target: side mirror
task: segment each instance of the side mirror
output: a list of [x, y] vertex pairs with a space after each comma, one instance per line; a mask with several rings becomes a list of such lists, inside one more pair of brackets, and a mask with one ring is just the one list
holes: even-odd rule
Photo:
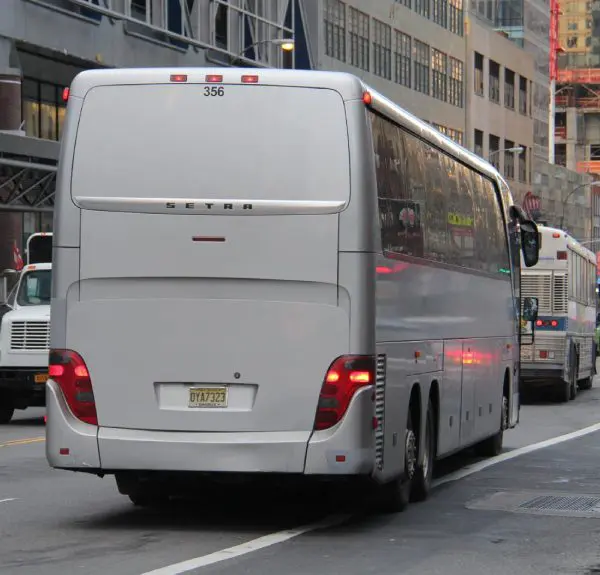
[[532, 297], [525, 297], [523, 300], [523, 309], [521, 319], [521, 344], [530, 345], [534, 343], [535, 337], [534, 333], [535, 331], [535, 325], [538, 315], [538, 305], [539, 301], [538, 298]]
[[521, 243], [524, 263], [526, 267], [530, 267], [534, 266], [538, 263], [539, 257], [540, 242], [539, 233], [536, 224], [530, 220], [522, 221], [520, 226], [521, 232]]

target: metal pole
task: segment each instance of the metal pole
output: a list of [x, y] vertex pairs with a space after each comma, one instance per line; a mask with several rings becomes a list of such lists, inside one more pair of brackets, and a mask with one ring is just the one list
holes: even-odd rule
[[550, 94], [549, 127], [549, 163], [554, 165], [555, 161], [555, 114], [556, 80], [552, 79], [550, 83]]

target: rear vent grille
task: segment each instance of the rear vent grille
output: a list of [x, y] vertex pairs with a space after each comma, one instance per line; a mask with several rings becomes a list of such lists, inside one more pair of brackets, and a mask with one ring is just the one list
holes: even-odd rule
[[553, 285], [553, 313], [558, 314], [566, 314], [568, 311], [568, 277], [566, 272], [560, 273], [554, 272]]
[[49, 321], [17, 321], [12, 324], [11, 329], [10, 346], [12, 351], [43, 351], [49, 349], [50, 325]]
[[522, 273], [521, 290], [522, 297], [537, 297], [539, 300], [538, 314], [543, 315], [566, 314], [568, 310], [568, 274], [565, 272], [556, 272], [534, 273]]
[[538, 311], [540, 315], [552, 313], [552, 277], [551, 272], [543, 275], [530, 273], [523, 273], [521, 283], [521, 297], [535, 297], [539, 298]]
[[377, 356], [376, 377], [375, 402], [375, 416], [377, 419], [378, 425], [375, 431], [375, 459], [378, 470], [383, 470], [384, 460], [385, 414], [385, 391], [386, 369], [386, 356], [382, 354]]

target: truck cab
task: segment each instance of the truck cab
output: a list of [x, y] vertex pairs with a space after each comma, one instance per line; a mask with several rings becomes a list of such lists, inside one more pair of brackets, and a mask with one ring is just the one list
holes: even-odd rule
[[51, 278], [52, 274], [51, 251], [52, 234], [34, 234], [28, 239], [26, 253], [26, 263], [15, 286], [1, 305], [0, 318], [0, 424], [6, 424], [12, 419], [15, 409], [22, 409], [45, 406], [45, 384], [48, 377], [48, 361], [50, 325]]

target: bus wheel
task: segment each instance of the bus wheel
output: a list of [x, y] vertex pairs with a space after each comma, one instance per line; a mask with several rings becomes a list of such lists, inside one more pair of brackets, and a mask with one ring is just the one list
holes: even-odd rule
[[12, 407], [4, 406], [0, 406], [0, 424], [8, 424], [11, 420], [13, 416], [14, 412], [14, 408]]
[[407, 428], [405, 434], [404, 470], [400, 477], [382, 486], [381, 489], [382, 502], [384, 511], [389, 512], [402, 512], [408, 507], [410, 500], [412, 482], [416, 472], [417, 467], [418, 455], [417, 438], [413, 428], [412, 418], [409, 410], [407, 421]]
[[569, 398], [570, 400], [574, 400], [576, 398], [578, 389], [577, 380], [577, 376], [579, 369], [579, 368], [578, 364], [576, 364], [572, 374], [571, 377], [571, 381], [569, 389]]
[[429, 401], [426, 418], [425, 433], [423, 440], [423, 445], [424, 451], [422, 464], [418, 466], [412, 481], [411, 492], [411, 501], [424, 501], [428, 497], [431, 487], [436, 451], [435, 415], [432, 403]]

